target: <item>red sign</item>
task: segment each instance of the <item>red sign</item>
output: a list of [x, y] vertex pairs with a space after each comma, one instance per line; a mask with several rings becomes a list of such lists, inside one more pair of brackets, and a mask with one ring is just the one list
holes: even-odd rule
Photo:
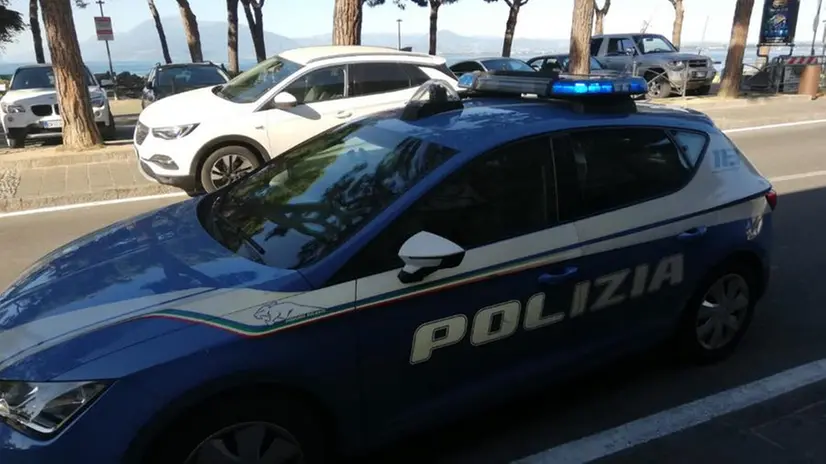
[[111, 18], [104, 16], [94, 18], [97, 37], [98, 41], [110, 41], [114, 40], [114, 36], [112, 27]]

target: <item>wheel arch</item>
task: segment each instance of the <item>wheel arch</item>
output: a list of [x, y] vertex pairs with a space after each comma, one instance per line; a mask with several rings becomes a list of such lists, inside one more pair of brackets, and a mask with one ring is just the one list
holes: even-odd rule
[[317, 395], [300, 387], [284, 383], [266, 376], [252, 373], [221, 378], [195, 387], [179, 395], [163, 408], [159, 414], [141, 428], [132, 441], [123, 460], [124, 464], [142, 464], [161, 450], [165, 442], [165, 437], [187, 418], [189, 414], [210, 407], [223, 398], [252, 397], [263, 395], [287, 398], [304, 408], [308, 409], [320, 422], [326, 437], [333, 449], [339, 448], [337, 442], [339, 426], [337, 419], [328, 405]]
[[767, 270], [763, 260], [756, 251], [747, 249], [740, 249], [728, 255], [717, 267], [722, 267], [729, 263], [737, 263], [745, 265], [754, 272], [755, 282], [757, 294], [757, 298], [762, 297], [767, 289], [767, 281], [768, 279]]
[[263, 164], [269, 159], [268, 150], [261, 144], [252, 138], [240, 135], [228, 135], [215, 138], [206, 143], [199, 149], [194, 158], [190, 169], [190, 173], [196, 180], [199, 187], [204, 188], [200, 183], [200, 172], [207, 157], [214, 151], [227, 146], [241, 146], [248, 149], [258, 157], [259, 161]]

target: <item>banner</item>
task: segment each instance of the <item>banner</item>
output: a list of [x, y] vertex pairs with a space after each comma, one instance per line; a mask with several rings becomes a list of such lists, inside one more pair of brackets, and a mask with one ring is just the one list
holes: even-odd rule
[[788, 46], [794, 44], [794, 40], [800, 4], [800, 0], [764, 0], [763, 15], [762, 13], [759, 43], [761, 45]]

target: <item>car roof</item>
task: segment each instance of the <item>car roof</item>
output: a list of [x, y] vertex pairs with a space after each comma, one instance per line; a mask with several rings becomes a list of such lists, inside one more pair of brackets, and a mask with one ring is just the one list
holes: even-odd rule
[[50, 63], [38, 63], [40, 64], [36, 64], [24, 65], [20, 66], [16, 69], [20, 69], [41, 68], [50, 68], [54, 66]]
[[651, 37], [655, 36], [660, 37], [665, 37], [661, 34], [651, 33], [646, 32], [644, 33], [640, 32], [636, 32], [632, 33], [618, 33], [597, 35], [593, 35], [591, 39], [602, 38], [618, 38], [632, 36], [642, 36]]
[[162, 69], [182, 67], [211, 67], [220, 68], [219, 66], [213, 63], [209, 62], [198, 62], [194, 63], [179, 63], [161, 64], [157, 65], [157, 69]]
[[437, 61], [436, 57], [430, 55], [419, 53], [403, 51], [388, 47], [367, 46], [355, 45], [332, 45], [330, 46], [314, 46], [297, 48], [285, 51], [279, 54], [281, 57], [299, 64], [304, 65], [317, 61], [345, 57], [374, 56], [392, 56], [405, 57], [428, 58], [432, 60]]
[[464, 151], [483, 151], [516, 140], [557, 130], [561, 131], [602, 126], [626, 126], [637, 125], [682, 127], [688, 129], [708, 131], [714, 127], [708, 115], [692, 109], [645, 103], [637, 103], [637, 113], [608, 114], [580, 113], [573, 110], [570, 102], [558, 100], [541, 100], [534, 98], [472, 97], [463, 100], [464, 108], [443, 112], [417, 120], [405, 121], [399, 118], [402, 110], [394, 110], [374, 115], [376, 126], [397, 132], [415, 134], [419, 138], [441, 145]]

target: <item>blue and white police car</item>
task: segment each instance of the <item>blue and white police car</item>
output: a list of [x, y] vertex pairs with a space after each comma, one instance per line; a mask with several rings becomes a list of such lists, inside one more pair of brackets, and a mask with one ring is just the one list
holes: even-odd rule
[[464, 95], [438, 82], [429, 81], [406, 107], [356, 120], [314, 137], [224, 189], [109, 226], [55, 250], [27, 271], [0, 296], [0, 453], [1, 463], [317, 463], [334, 456], [356, 453], [471, 410], [668, 339], [684, 358], [707, 363], [727, 357], [739, 342], [768, 283], [772, 212], [777, 200], [771, 185], [710, 119], [698, 112], [634, 102], [631, 96], [646, 93], [644, 80], [509, 73], [463, 75]]

